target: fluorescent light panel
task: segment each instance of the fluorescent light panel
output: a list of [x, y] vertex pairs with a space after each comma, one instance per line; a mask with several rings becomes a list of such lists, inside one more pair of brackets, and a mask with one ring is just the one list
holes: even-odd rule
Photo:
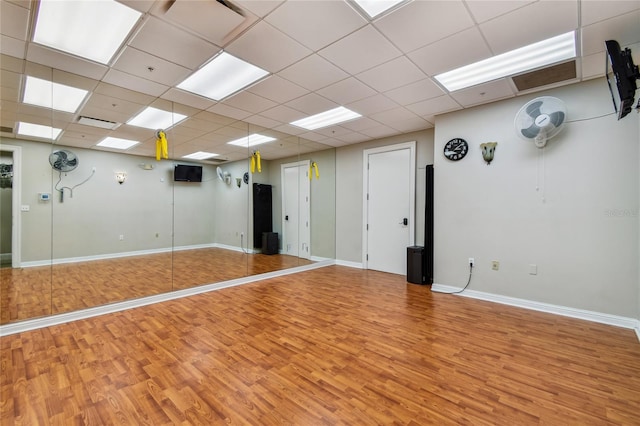
[[228, 144], [244, 147], [250, 147], [269, 142], [276, 140], [276, 138], [271, 137], [258, 134], [251, 134], [251, 135], [228, 142]]
[[125, 150], [130, 148], [140, 143], [138, 141], [125, 139], [112, 137], [106, 137], [100, 142], [96, 145], [101, 147], [118, 149]]
[[361, 115], [344, 107], [339, 107], [302, 119], [289, 123], [292, 125], [309, 130], [314, 130], [354, 119], [361, 117]]
[[573, 31], [520, 48], [450, 71], [434, 76], [448, 91], [454, 91], [522, 72], [570, 59], [576, 57], [575, 36]]
[[88, 91], [81, 89], [45, 80], [30, 76], [26, 76], [23, 103], [62, 111], [71, 113], [75, 113], [87, 95]]
[[63, 129], [53, 128], [49, 126], [41, 125], [30, 123], [22, 122], [18, 122], [17, 130], [17, 134], [53, 140], [57, 139]]
[[400, 3], [401, 3], [407, 0], [354, 0], [354, 2], [372, 18], [374, 18], [379, 15], [390, 9]]
[[203, 160], [215, 157], [219, 155], [219, 154], [207, 152], [199, 151], [183, 156], [182, 158], [198, 160]]
[[208, 63], [181, 83], [177, 85], [178, 88], [218, 101], [268, 75], [268, 72], [260, 68], [235, 57], [225, 52], [223, 52], [216, 56]]
[[87, 1], [73, 1], [41, 0], [40, 4], [33, 38], [34, 42], [104, 64], [107, 64], [124, 41], [140, 17], [141, 13], [113, 0]]
[[152, 107], [147, 107], [140, 113], [126, 123], [130, 125], [155, 130], [160, 129], [164, 130], [171, 127], [186, 118], [187, 116], [173, 112], [169, 112]]

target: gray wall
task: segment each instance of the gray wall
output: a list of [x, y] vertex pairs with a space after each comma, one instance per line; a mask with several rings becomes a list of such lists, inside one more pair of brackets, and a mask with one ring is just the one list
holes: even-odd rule
[[[638, 238], [639, 179], [638, 166], [640, 133], [638, 124], [639, 116], [634, 112], [619, 122], [614, 115], [600, 116], [613, 112], [610, 95], [604, 78], [495, 103], [438, 117], [435, 134], [435, 283], [461, 287], [467, 282], [469, 257], [475, 257], [476, 264], [470, 288], [479, 291], [627, 317], [637, 318], [639, 305]], [[542, 150], [516, 136], [513, 123], [516, 112], [530, 99], [544, 95], [555, 96], [564, 101], [568, 110], [568, 122], [563, 131]], [[444, 144], [453, 137], [463, 137], [470, 143], [470, 152], [461, 162], [450, 162], [441, 155]], [[487, 166], [482, 159], [479, 143], [498, 141], [494, 162]], [[529, 275], [529, 264], [537, 264], [538, 275]], [[501, 262], [499, 271], [490, 270], [493, 259]]]
[[424, 241], [425, 166], [433, 163], [433, 141], [434, 133], [433, 129], [423, 131], [337, 148], [336, 155], [336, 257], [340, 261], [362, 264], [362, 245], [363, 173], [363, 151], [366, 149], [412, 141], [416, 141], [416, 194], [415, 207], [416, 211], [415, 244], [422, 245]]

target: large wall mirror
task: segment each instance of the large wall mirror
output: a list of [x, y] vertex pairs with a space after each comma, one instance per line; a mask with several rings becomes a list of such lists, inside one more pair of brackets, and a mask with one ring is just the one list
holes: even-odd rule
[[[3, 131], [0, 142], [2, 267], [0, 271], [0, 325], [90, 308], [306, 265], [335, 257], [335, 148], [234, 118], [83, 77], [66, 72], [3, 56]], [[56, 111], [58, 93], [50, 82], [77, 86], [90, 92], [77, 113]], [[127, 119], [149, 105], [170, 115], [162, 136], [155, 129], [127, 124]], [[27, 75], [49, 82], [47, 94], [51, 107], [28, 105], [23, 100]], [[4, 126], [7, 120], [12, 123], [27, 122], [62, 129], [61, 134], [19, 135], [17, 128]], [[122, 149], [97, 144], [109, 137], [138, 141], [134, 146]], [[186, 157], [196, 152], [215, 153], [215, 157], [200, 159]], [[104, 122], [79, 123], [80, 116], [100, 117]], [[269, 140], [256, 145], [256, 134]], [[104, 128], [109, 122], [120, 123], [115, 129]]]

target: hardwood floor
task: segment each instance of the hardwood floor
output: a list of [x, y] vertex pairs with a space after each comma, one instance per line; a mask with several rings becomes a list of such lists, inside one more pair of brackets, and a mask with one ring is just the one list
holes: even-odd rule
[[74, 424], [181, 425], [246, 424], [259, 425], [390, 424], [549, 425], [640, 424], [640, 345], [633, 331], [455, 296], [430, 292], [429, 287], [406, 283], [404, 276], [332, 266], [1, 338], [0, 424], [67, 425]]
[[0, 324], [82, 309], [201, 285], [229, 280], [246, 276], [284, 269], [310, 263], [306, 260], [284, 255], [245, 254], [241, 252], [216, 248], [207, 248], [137, 256], [28, 268], [0, 268]]

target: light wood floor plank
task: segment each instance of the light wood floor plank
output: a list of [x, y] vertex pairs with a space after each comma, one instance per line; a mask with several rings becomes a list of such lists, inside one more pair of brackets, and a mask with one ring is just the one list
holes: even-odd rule
[[640, 344], [630, 330], [444, 294], [431, 293], [428, 286], [408, 284], [403, 276], [332, 266], [1, 338], [0, 417], [1, 425], [114, 424], [183, 425], [247, 424], [264, 425], [404, 424], [535, 425], [640, 425]]

